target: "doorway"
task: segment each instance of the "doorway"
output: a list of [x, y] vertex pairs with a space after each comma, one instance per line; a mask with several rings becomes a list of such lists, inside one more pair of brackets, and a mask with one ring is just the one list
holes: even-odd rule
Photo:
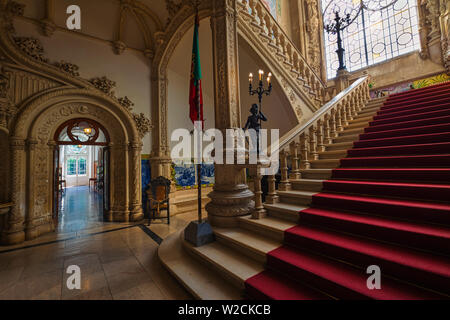
[[64, 233], [77, 232], [88, 229], [103, 226], [104, 217], [108, 210], [109, 196], [109, 173], [109, 153], [108, 143], [109, 137], [105, 129], [98, 123], [89, 119], [73, 119], [63, 124], [55, 134], [56, 142], [54, 154], [54, 194], [53, 217], [57, 232]]

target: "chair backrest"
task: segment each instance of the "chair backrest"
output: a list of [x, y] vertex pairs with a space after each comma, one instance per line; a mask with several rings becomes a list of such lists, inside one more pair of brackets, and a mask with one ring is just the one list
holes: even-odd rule
[[170, 191], [171, 185], [171, 181], [163, 176], [160, 176], [150, 181], [147, 190], [148, 197], [153, 199], [157, 201], [161, 201], [168, 198]]

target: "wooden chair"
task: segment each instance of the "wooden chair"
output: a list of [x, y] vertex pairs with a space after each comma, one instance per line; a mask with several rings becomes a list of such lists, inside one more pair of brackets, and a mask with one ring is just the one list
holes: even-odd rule
[[[151, 220], [156, 218], [163, 219], [167, 219], [167, 223], [170, 224], [170, 209], [169, 196], [171, 184], [171, 181], [164, 177], [160, 176], [150, 182], [146, 191], [148, 198], [147, 203], [147, 207], [149, 214], [149, 225], [151, 224]], [[161, 211], [167, 211], [167, 217], [161, 217]]]

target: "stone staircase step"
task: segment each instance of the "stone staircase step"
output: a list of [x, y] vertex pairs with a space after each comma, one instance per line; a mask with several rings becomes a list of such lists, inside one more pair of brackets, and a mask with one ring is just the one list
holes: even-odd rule
[[251, 216], [239, 217], [240, 227], [247, 230], [257, 233], [261, 235], [270, 237], [275, 240], [282, 242], [284, 239], [285, 230], [293, 227], [297, 225], [297, 223], [271, 216], [266, 216], [259, 219], [252, 219]]
[[309, 206], [310, 205], [312, 200], [312, 196], [318, 192], [302, 191], [294, 190], [290, 190], [288, 191], [278, 191], [278, 195], [280, 199], [280, 202], [294, 204]]
[[325, 180], [315, 179], [290, 179], [291, 186], [293, 190], [306, 191], [318, 192], [322, 190], [323, 186], [323, 181]]
[[366, 116], [366, 115], [362, 117], [355, 117], [355, 119], [347, 121], [350, 123], [348, 124], [352, 124], [362, 122], [369, 122], [373, 120], [373, 116]]
[[162, 264], [186, 289], [194, 298], [202, 300], [235, 300], [242, 299], [242, 290], [238, 289], [227, 281], [217, 275], [214, 271], [202, 264], [199, 264], [197, 260], [187, 253], [182, 244], [184, 240], [184, 232], [180, 230], [167, 237], [158, 248], [158, 256]]
[[346, 142], [351, 142], [358, 141], [359, 139], [360, 134], [351, 134], [353, 135], [339, 136], [333, 139], [333, 140], [335, 143]]
[[325, 147], [327, 151], [346, 151], [353, 148], [353, 142], [339, 142], [341, 143], [326, 144]]
[[286, 220], [291, 222], [298, 223], [299, 217], [299, 212], [308, 208], [307, 206], [302, 206], [294, 204], [284, 203], [279, 202], [274, 204], [263, 204], [267, 212], [268, 216], [271, 216]]
[[262, 263], [266, 263], [267, 253], [281, 246], [282, 242], [258, 234], [254, 232], [239, 228], [214, 228], [214, 231], [217, 241], [233, 249], [237, 250], [250, 258]]
[[339, 136], [345, 136], [349, 135], [360, 134], [364, 133], [364, 128], [344, 128], [344, 131], [338, 132]]
[[325, 159], [339, 159], [347, 157], [347, 151], [345, 150], [333, 150], [331, 151], [319, 152], [319, 158], [320, 160]]
[[360, 128], [364, 129], [369, 126], [369, 122], [355, 122], [357, 123], [353, 123], [348, 125], [344, 127], [345, 130], [350, 129]]
[[222, 278], [236, 287], [241, 290], [245, 290], [245, 280], [263, 271], [265, 266], [261, 263], [217, 241], [200, 247], [195, 247], [183, 239], [183, 244], [186, 251], [203, 264], [217, 272]]
[[313, 160], [309, 161], [312, 169], [324, 169], [329, 168], [331, 169], [336, 168], [340, 166], [340, 159], [325, 159], [321, 160]]
[[332, 174], [332, 169], [303, 169], [298, 171], [300, 172], [302, 178], [307, 179], [321, 179], [326, 180], [330, 178]]

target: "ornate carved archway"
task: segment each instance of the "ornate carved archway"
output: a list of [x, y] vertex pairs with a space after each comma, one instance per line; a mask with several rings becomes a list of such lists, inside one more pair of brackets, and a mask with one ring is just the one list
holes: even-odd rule
[[8, 219], [8, 228], [3, 234], [3, 242], [10, 243], [15, 243], [34, 238], [43, 233], [53, 231], [52, 208], [52, 169], [53, 151], [56, 144], [54, 137], [58, 128], [69, 120], [79, 118], [90, 119], [97, 122], [109, 132], [109, 146], [111, 157], [111, 174], [110, 209], [107, 215], [107, 220], [122, 222], [139, 220], [143, 218], [140, 177], [141, 173], [140, 165], [141, 139], [135, 123], [129, 113], [119, 106], [99, 95], [83, 89], [53, 89], [38, 97], [29, 101], [22, 107], [13, 124], [11, 143], [12, 175], [12, 201], [14, 205]]

